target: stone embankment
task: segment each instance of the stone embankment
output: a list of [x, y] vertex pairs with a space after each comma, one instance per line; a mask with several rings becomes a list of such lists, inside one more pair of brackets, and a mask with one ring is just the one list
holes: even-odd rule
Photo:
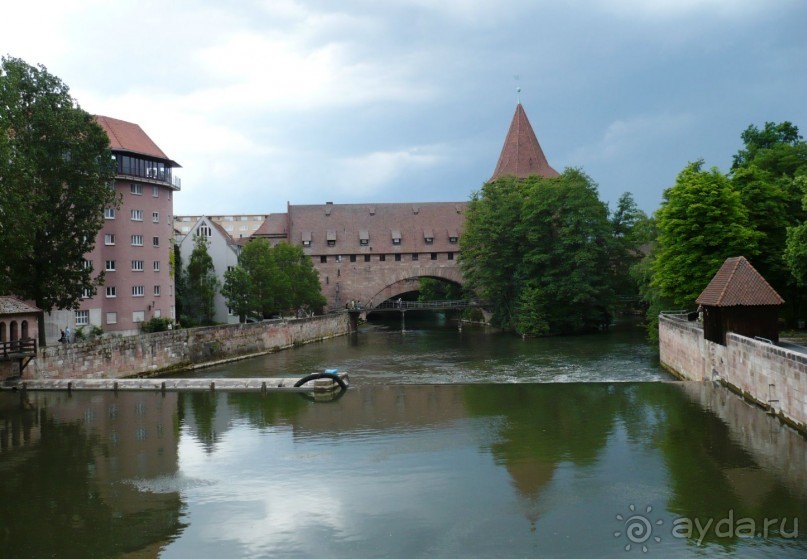
[[662, 365], [674, 374], [686, 380], [716, 380], [755, 402], [801, 431], [807, 434], [807, 354], [780, 347], [764, 341], [749, 338], [732, 333], [727, 334], [725, 346], [704, 339], [702, 330], [697, 323], [681, 320], [662, 315], [659, 319], [660, 360]]
[[135, 376], [147, 376], [263, 354], [307, 343], [343, 335], [349, 333], [349, 322], [346, 312], [302, 319], [277, 320], [248, 324], [224, 325], [185, 329], [126, 337], [105, 337], [94, 340], [51, 346], [40, 350], [36, 358], [24, 371], [23, 379], [42, 379], [119, 378]]

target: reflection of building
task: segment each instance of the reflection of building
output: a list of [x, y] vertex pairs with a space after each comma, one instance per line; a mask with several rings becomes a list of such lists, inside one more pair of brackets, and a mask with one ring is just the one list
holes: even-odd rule
[[[7, 503], [26, 503], [0, 510], [0, 521], [15, 538], [4, 542], [4, 552], [14, 556], [61, 556], [81, 542], [81, 555], [88, 557], [117, 557], [126, 552], [139, 551], [138, 558], [157, 557], [161, 546], [177, 536], [183, 527], [180, 520], [182, 482], [178, 477], [179, 418], [176, 394], [124, 392], [20, 394], [0, 393], [0, 454], [5, 456], [2, 464], [4, 477], [3, 496]], [[48, 526], [47, 537], [42, 537], [42, 526]], [[20, 519], [7, 516], [22, 514]]]

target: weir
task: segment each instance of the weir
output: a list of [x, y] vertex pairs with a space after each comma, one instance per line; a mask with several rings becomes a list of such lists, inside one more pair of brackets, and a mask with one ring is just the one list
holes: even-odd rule
[[209, 391], [234, 392], [332, 392], [345, 389], [349, 384], [348, 373], [327, 371], [323, 373], [292, 378], [269, 377], [259, 378], [199, 378], [195, 379], [177, 378], [135, 378], [113, 379], [35, 379], [12, 383], [0, 384], [0, 390], [49, 391], [104, 391], [193, 392]]

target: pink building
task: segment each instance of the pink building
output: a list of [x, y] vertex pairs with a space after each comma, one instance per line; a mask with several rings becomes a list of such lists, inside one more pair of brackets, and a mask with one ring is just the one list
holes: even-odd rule
[[105, 283], [94, 293], [88, 293], [72, 316], [60, 312], [55, 324], [50, 324], [47, 332], [49, 340], [68, 325], [73, 332], [83, 327], [98, 326], [105, 332], [132, 334], [139, 332], [141, 323], [155, 317], [175, 318], [174, 280], [171, 268], [173, 235], [173, 194], [180, 189], [180, 179], [173, 174], [173, 168], [181, 167], [163, 152], [137, 124], [103, 116], [96, 116], [96, 120], [108, 134], [113, 155], [117, 166], [114, 187], [121, 197], [120, 208], [105, 208], [105, 223], [98, 234], [94, 250], [86, 256], [88, 266], [105, 273]]

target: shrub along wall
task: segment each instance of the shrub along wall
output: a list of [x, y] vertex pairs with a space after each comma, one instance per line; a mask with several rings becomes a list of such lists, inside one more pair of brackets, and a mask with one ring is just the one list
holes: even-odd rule
[[235, 357], [265, 353], [346, 334], [350, 330], [347, 312], [311, 318], [267, 321], [250, 324], [225, 325], [178, 330], [125, 337], [111, 337], [69, 344], [61, 344], [41, 349], [37, 358], [24, 371], [24, 378], [118, 378], [140, 375], [149, 375]]

